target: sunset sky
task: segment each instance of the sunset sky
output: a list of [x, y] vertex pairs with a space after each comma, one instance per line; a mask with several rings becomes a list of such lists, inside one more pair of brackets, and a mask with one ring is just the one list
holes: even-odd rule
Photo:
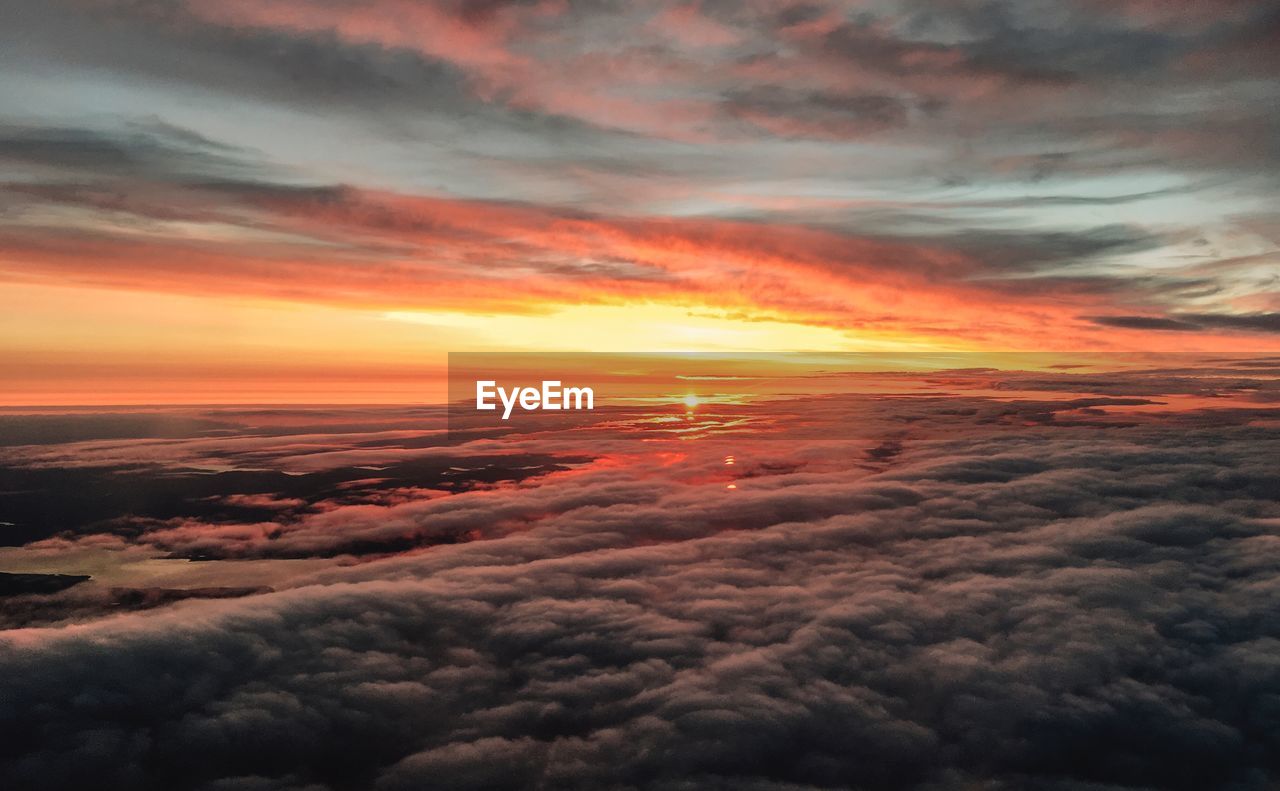
[[0, 375], [7, 404], [430, 400], [449, 350], [1275, 350], [1280, 333], [1277, 36], [1280, 20], [1273, 4], [1227, 0], [1022, 2], [662, 3], [163, 0], [15, 0], [0, 7]]
[[1277, 791], [1280, 778], [1280, 0], [0, 0], [0, 790], [67, 791]]

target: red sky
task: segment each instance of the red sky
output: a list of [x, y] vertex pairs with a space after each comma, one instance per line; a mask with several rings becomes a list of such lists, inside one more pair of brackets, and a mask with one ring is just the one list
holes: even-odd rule
[[185, 2], [150, 6], [100, 1], [16, 4], [0, 13], [0, 47], [9, 55], [0, 98], [0, 400], [7, 404], [417, 401], [438, 398], [446, 351], [890, 350], [1263, 351], [1278, 348], [1280, 297], [1276, 279], [1275, 60], [1266, 44], [1276, 21], [1259, 4], [1194, 2], [1173, 15], [1156, 3], [1079, 0], [1055, 5], [868, 3], [625, 4], [612, 9], [563, 3]]

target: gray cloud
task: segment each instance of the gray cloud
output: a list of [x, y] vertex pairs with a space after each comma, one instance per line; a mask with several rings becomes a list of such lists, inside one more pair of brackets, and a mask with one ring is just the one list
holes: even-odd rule
[[901, 100], [892, 96], [871, 94], [843, 95], [830, 93], [789, 91], [775, 86], [758, 86], [744, 91], [730, 92], [725, 98], [724, 108], [727, 113], [779, 136], [830, 138], [852, 137], [902, 126], [907, 123], [909, 106]]
[[[1265, 234], [1237, 228], [1270, 190], [1276, 122], [1263, 44], [1274, 12], [1237, 3], [1172, 18], [1141, 4], [1106, 7], [1084, 0], [1041, 8], [998, 2], [927, 5], [901, 0], [855, 11], [819, 4], [759, 8], [709, 3], [692, 10], [575, 3], [543, 14], [517, 4], [448, 4], [436, 22], [482, 38], [471, 56], [415, 42], [378, 22], [401, 13], [406, 30], [429, 23], [396, 5], [303, 2], [297, 18], [205, 13], [183, 2], [77, 4], [24, 2], [7, 5], [0, 32], [11, 76], [0, 156], [22, 172], [2, 187], [3, 245], [25, 269], [48, 265], [52, 277], [155, 288], [190, 277], [179, 264], [192, 243], [168, 224], [185, 221], [230, 224], [200, 250], [237, 290], [274, 298], [316, 299], [314, 291], [278, 286], [353, 255], [361, 259], [353, 276], [408, 258], [478, 278], [523, 276], [530, 268], [557, 283], [546, 297], [577, 298], [565, 281], [584, 280], [628, 293], [648, 283], [659, 297], [707, 287], [611, 250], [548, 250], [524, 243], [530, 234], [511, 230], [481, 251], [452, 236], [428, 256], [381, 227], [300, 228], [296, 210], [368, 192], [455, 198], [545, 211], [544, 221], [580, 216], [629, 227], [720, 223], [747, 216], [791, 255], [796, 227], [832, 229], [838, 237], [810, 246], [802, 264], [896, 287], [902, 269], [1017, 299], [1080, 300], [1084, 316], [1137, 316], [1140, 306], [1156, 306], [1172, 320], [1255, 333], [1271, 332], [1265, 318], [1220, 318], [1244, 292], [1264, 296], [1270, 281], [1211, 264], [1260, 256]], [[1234, 240], [1188, 271], [1130, 264], [1210, 229]], [[842, 316], [819, 297], [799, 295], [777, 308], [852, 329], [878, 324], [874, 316]], [[289, 268], [268, 257], [238, 276], [239, 243], [261, 251], [263, 242], [303, 247]], [[719, 42], [688, 41], [660, 24], [665, 12], [687, 13], [720, 33]], [[866, 250], [867, 238], [947, 250]], [[1146, 207], [1173, 208], [1177, 219], [1149, 228]], [[153, 258], [166, 276], [132, 268]], [[75, 268], [90, 257], [100, 262], [91, 276]], [[485, 236], [491, 223], [460, 235]]]
[[84, 179], [99, 176], [127, 177], [132, 180], [190, 178], [246, 176], [254, 166], [261, 167], [262, 163], [253, 161], [253, 153], [217, 142], [190, 130], [173, 126], [155, 118], [124, 123], [111, 128], [46, 127], [10, 125], [0, 126], [0, 160], [15, 168], [47, 168]]
[[[1278, 643], [1277, 438], [1273, 429], [1210, 416], [1204, 424], [1152, 421], [1114, 427], [1028, 428], [1029, 403], [999, 430], [973, 415], [974, 430], [869, 443], [690, 444], [679, 465], [633, 456], [625, 466], [564, 472], [527, 485], [384, 509], [333, 512], [335, 529], [351, 535], [443, 518], [480, 530], [525, 523], [481, 540], [313, 574], [278, 592], [234, 600], [190, 601], [66, 629], [0, 634], [1, 777], [18, 787], [243, 788], [683, 788], [944, 788], [983, 783], [996, 788], [1263, 788], [1280, 768], [1271, 702], [1280, 692], [1273, 656]], [[962, 402], [943, 400], [914, 407], [955, 426]]]
[[1128, 329], [1183, 331], [1198, 331], [1202, 329], [1200, 325], [1185, 321], [1155, 316], [1096, 316], [1084, 318], [1097, 324]]
[[1167, 317], [1151, 316], [1100, 316], [1086, 317], [1089, 321], [1106, 326], [1139, 329], [1196, 332], [1223, 330], [1275, 333], [1280, 332], [1280, 313], [1225, 314], [1209, 313], [1177, 313]]

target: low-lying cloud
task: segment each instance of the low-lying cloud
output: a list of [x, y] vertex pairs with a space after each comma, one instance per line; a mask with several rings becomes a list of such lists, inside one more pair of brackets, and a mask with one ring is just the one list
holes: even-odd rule
[[[62, 628], [10, 630], [0, 640], [3, 777], [14, 787], [211, 789], [628, 788], [1266, 788], [1280, 770], [1275, 703], [1280, 697], [1280, 584], [1279, 436], [1261, 412], [1247, 420], [1141, 420], [1113, 425], [975, 422], [953, 435], [816, 443], [689, 442], [671, 454], [604, 442], [597, 460], [528, 480], [383, 506], [338, 507], [309, 515], [274, 541], [319, 552], [323, 541], [474, 531], [473, 539], [315, 571], [272, 593], [234, 592], [242, 598], [191, 601]], [[237, 544], [214, 527], [192, 525], [145, 539]]]

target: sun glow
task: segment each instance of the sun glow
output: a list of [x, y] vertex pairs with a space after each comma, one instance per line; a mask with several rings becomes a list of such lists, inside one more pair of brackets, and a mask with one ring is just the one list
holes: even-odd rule
[[852, 351], [907, 351], [937, 348], [938, 340], [896, 334], [859, 332], [856, 336], [843, 330], [780, 318], [740, 318], [707, 314], [706, 307], [656, 302], [640, 302], [624, 304], [544, 306], [545, 310], [523, 314], [487, 314], [438, 311], [389, 311], [382, 314], [384, 321], [469, 332], [468, 350], [583, 351], [583, 339], [590, 339], [592, 352], [792, 351], [799, 350]]

